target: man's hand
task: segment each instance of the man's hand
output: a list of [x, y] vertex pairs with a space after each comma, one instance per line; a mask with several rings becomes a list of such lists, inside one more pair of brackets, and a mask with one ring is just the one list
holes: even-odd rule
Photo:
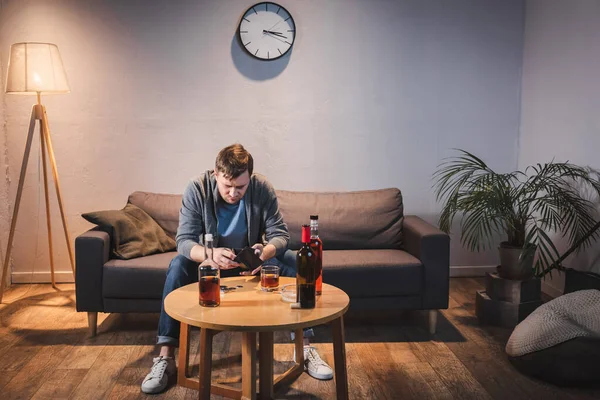
[[[264, 246], [260, 243], [256, 243], [251, 247], [255, 250], [255, 254], [259, 256], [264, 262], [265, 260], [263, 257]], [[248, 276], [249, 275], [255, 275], [259, 273], [261, 269], [261, 265], [255, 269], [251, 271], [244, 271], [240, 272], [240, 275]]]
[[[264, 247], [263, 244], [259, 243], [252, 245], [253, 250], [254, 248], [255, 250], [255, 254], [259, 256], [259, 257], [262, 255]], [[262, 260], [262, 257], [261, 258]], [[264, 259], [263, 260], [264, 262]]]
[[218, 265], [220, 269], [226, 270], [235, 268], [240, 266], [238, 262], [232, 261], [235, 259], [235, 255], [231, 249], [225, 248], [213, 248], [213, 256], [214, 262]]

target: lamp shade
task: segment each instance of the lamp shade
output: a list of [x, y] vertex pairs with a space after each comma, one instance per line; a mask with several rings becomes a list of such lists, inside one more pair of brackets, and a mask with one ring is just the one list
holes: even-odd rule
[[11, 46], [8, 67], [6, 89], [6, 93], [23, 94], [35, 94], [40, 92], [49, 93], [69, 93], [70, 91], [65, 72], [58, 48], [55, 44], [47, 43], [16, 43]]

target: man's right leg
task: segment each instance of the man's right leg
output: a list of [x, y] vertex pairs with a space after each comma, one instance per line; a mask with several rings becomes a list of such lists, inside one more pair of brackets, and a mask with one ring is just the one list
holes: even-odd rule
[[179, 344], [180, 323], [169, 316], [164, 309], [164, 300], [168, 294], [178, 288], [194, 282], [198, 281], [198, 263], [192, 261], [181, 255], [177, 255], [171, 262], [169, 266], [163, 292], [163, 299], [162, 303], [158, 329], [157, 344], [161, 346], [159, 357], [153, 359], [154, 363], [150, 373], [146, 377], [143, 382], [141, 388], [144, 393], [158, 393], [164, 390], [168, 383], [168, 378], [176, 372], [174, 356], [175, 349]]
[[158, 329], [157, 344], [167, 347], [176, 348], [179, 344], [180, 323], [168, 315], [164, 309], [164, 300], [169, 293], [181, 287], [198, 281], [198, 264], [181, 255], [177, 255], [171, 262], [169, 266], [163, 292], [163, 300], [161, 306], [161, 311]]

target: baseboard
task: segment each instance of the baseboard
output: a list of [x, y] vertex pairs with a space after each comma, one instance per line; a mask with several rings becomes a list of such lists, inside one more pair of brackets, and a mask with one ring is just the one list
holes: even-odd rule
[[450, 277], [484, 277], [487, 272], [496, 272], [496, 266], [488, 266], [485, 265], [481, 266], [450, 266]]
[[[51, 275], [49, 271], [39, 272], [11, 272], [11, 283], [51, 283]], [[73, 275], [72, 271], [56, 271], [54, 274], [56, 283], [73, 283], [74, 281]]]

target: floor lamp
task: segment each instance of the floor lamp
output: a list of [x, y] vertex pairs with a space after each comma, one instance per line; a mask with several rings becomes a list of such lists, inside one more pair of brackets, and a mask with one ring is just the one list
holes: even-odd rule
[[49, 203], [46, 152], [49, 157], [53, 175], [56, 193], [73, 274], [75, 273], [74, 260], [62, 199], [57, 168], [50, 135], [50, 131], [45, 107], [41, 103], [41, 93], [66, 93], [70, 92], [58, 47], [54, 44], [46, 43], [16, 43], [11, 46], [9, 59], [6, 89], [6, 93], [13, 94], [24, 94], [37, 95], [37, 104], [33, 105], [17, 191], [11, 223], [8, 243], [2, 270], [0, 289], [0, 304], [4, 293], [4, 282], [8, 269], [25, 176], [35, 129], [36, 121], [39, 122], [40, 141], [43, 169], [43, 175], [51, 273], [52, 286], [56, 287], [55, 282], [50, 210]]

